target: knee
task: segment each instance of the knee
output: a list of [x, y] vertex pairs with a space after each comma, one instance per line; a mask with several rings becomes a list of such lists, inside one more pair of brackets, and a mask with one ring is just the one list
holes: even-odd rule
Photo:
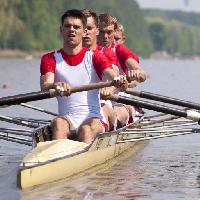
[[68, 125], [67, 121], [60, 117], [56, 117], [58, 118], [53, 119], [51, 123], [52, 127], [58, 129], [60, 129], [63, 128], [61, 129], [66, 128], [64, 129], [68, 128], [69, 128], [69, 123]]
[[91, 127], [84, 125], [86, 126], [80, 126], [78, 130], [79, 134], [86, 136], [86, 135], [90, 135], [91, 133]]

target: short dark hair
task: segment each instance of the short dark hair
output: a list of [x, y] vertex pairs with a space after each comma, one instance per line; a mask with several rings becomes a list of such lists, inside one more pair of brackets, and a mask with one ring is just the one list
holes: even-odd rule
[[63, 25], [65, 18], [70, 17], [76, 18], [81, 20], [84, 27], [86, 27], [87, 23], [87, 19], [85, 15], [79, 10], [75, 9], [70, 9], [72, 10], [68, 10], [62, 15], [61, 20], [61, 24]]
[[92, 17], [93, 18], [96, 26], [98, 27], [99, 23], [99, 18], [97, 14], [96, 15], [96, 11], [95, 13], [92, 9], [88, 8], [86, 8], [80, 11], [87, 17], [85, 18]]

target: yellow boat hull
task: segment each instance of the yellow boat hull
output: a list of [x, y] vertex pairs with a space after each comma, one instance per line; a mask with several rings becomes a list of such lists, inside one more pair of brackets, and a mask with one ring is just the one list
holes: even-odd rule
[[[131, 147], [135, 148], [135, 152], [137, 152], [139, 145], [137, 144], [141, 144], [145, 142], [135, 142], [119, 144], [110, 145], [104, 146], [104, 142], [111, 137], [105, 138], [104, 136], [103, 142], [99, 143], [99, 139], [94, 146], [91, 146], [87, 151], [88, 145], [83, 146], [82, 153], [79, 145], [79, 149], [75, 151], [74, 155], [66, 156], [61, 156], [58, 158], [49, 158], [45, 161], [46, 158], [41, 158], [43, 156], [40, 156], [40, 161], [36, 158], [35, 164], [34, 161], [30, 159], [34, 156], [36, 157], [34, 152], [38, 149], [37, 148], [33, 149], [33, 152], [31, 152], [26, 156], [22, 162], [22, 164], [18, 174], [18, 185], [22, 188], [26, 188], [55, 181], [68, 177], [86, 170], [97, 165], [104, 163], [109, 160], [117, 156]], [[51, 152], [53, 148], [52, 147], [49, 153], [50, 154], [55, 152]], [[58, 140], [57, 143], [64, 143]], [[69, 140], [65, 140], [66, 146], [68, 141]], [[65, 154], [64, 150], [61, 154]], [[101, 148], [97, 145], [100, 144]], [[76, 143], [80, 143], [77, 140]]]

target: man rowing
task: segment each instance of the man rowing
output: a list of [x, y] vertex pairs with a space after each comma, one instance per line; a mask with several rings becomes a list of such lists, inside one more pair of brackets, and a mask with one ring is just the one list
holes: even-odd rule
[[[115, 52], [118, 58], [119, 63], [118, 64], [120, 72], [120, 74], [122, 74], [126, 75], [128, 80], [131, 81], [130, 87], [132, 87], [139, 82], [142, 82], [146, 80], [146, 74], [139, 64], [139, 58], [132, 52], [131, 52], [129, 48], [122, 44], [114, 42], [115, 31], [117, 28], [117, 19], [113, 16], [109, 14], [105, 13], [99, 15], [100, 22], [99, 24], [99, 28], [98, 43], [103, 46], [109, 48], [114, 52]], [[125, 106], [121, 104], [115, 104], [114, 107], [115, 112], [116, 110], [118, 120], [121, 127], [127, 124], [129, 119], [129, 110], [127, 110], [126, 106]]]
[[114, 37], [114, 41], [115, 43], [119, 43], [123, 44], [124, 43], [126, 39], [125, 35], [125, 31], [123, 25], [122, 24], [118, 22], [117, 25], [117, 27], [115, 31]]
[[[123, 25], [119, 22], [117, 22], [117, 27], [115, 31], [114, 40], [115, 43], [119, 43], [123, 44], [124, 43], [126, 39], [125, 34], [125, 30]], [[136, 118], [136, 115], [139, 115], [143, 113], [143, 111], [141, 107], [136, 107], [129, 105], [125, 105], [127, 110], [129, 114], [129, 119], [128, 123], [133, 123], [135, 118]], [[134, 81], [132, 85], [129, 86], [131, 87], [135, 87], [137, 84], [138, 83]], [[130, 95], [126, 94], [127, 97], [130, 97]], [[138, 60], [139, 62], [139, 59]]]
[[[57, 98], [59, 115], [52, 122], [53, 140], [69, 138], [74, 130], [78, 140], [89, 144], [99, 132], [104, 132], [105, 129], [100, 110], [99, 95], [99, 90], [83, 91], [85, 92], [75, 93], [70, 95], [70, 87], [86, 84], [98, 82], [104, 78], [108, 80], [113, 80], [116, 74], [107, 58], [99, 52], [90, 50], [86, 48], [82, 47], [82, 39], [84, 35], [87, 21], [86, 18], [81, 11], [75, 9], [69, 10], [64, 13], [61, 18], [61, 22], [60, 31], [63, 38], [63, 47], [57, 51], [48, 53], [43, 56], [41, 60], [41, 76], [40, 81], [42, 90], [47, 90], [51, 88], [55, 88], [62, 95]], [[118, 87], [125, 83], [125, 78], [120, 76], [118, 80], [113, 81]], [[71, 96], [62, 96], [64, 91]]]
[[[118, 61], [117, 57], [115, 53], [109, 49], [101, 46], [97, 44], [97, 35], [99, 34], [98, 23], [99, 25], [99, 20], [98, 15], [91, 9], [86, 9], [88, 8], [84, 9], [83, 8], [82, 12], [86, 17], [87, 18], [87, 22], [86, 33], [83, 38], [83, 46], [91, 49], [95, 51], [96, 50], [104, 54], [109, 60], [112, 65], [113, 69], [115, 70], [118, 75], [119, 73], [118, 66]], [[106, 119], [106, 121], [108, 125], [108, 131], [112, 131], [116, 129], [117, 121], [117, 117], [112, 105], [111, 101], [107, 100], [108, 101], [102, 100], [101, 101], [101, 106], [103, 110], [103, 113]], [[109, 88], [103, 88], [102, 91], [111, 89]]]

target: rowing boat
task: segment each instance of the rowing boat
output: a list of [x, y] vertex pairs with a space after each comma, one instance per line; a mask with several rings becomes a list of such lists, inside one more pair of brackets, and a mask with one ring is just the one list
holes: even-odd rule
[[[25, 118], [15, 118], [7, 116], [0, 116], [0, 120], [28, 127], [35, 130], [30, 130], [7, 128], [0, 128], [0, 139], [21, 144], [30, 145], [32, 144], [33, 148], [25, 157], [21, 162], [18, 174], [18, 184], [20, 188], [25, 188], [51, 182], [68, 177], [97, 165], [102, 164], [132, 147], [133, 150], [137, 151], [139, 145], [151, 139], [155, 139], [195, 133], [199, 133], [200, 129], [192, 127], [200, 122], [200, 113], [194, 110], [182, 109], [162, 105], [136, 99], [112, 95], [110, 100], [120, 103], [137, 106], [146, 109], [166, 114], [156, 115], [156, 117], [162, 117], [170, 114], [169, 117], [161, 119], [155, 119], [155, 116], [146, 117], [140, 116], [136, 122], [113, 132], [98, 134], [91, 144], [87, 144], [82, 142], [68, 139], [52, 141], [51, 139], [52, 135], [50, 125], [48, 125], [49, 121], [37, 119]], [[54, 97], [58, 95], [54, 89], [53, 91], [37, 92], [22, 94], [0, 98], [0, 106], [6, 106], [25, 103], [31, 101], [40, 100]], [[200, 104], [195, 103], [173, 98], [142, 92], [144, 93], [137, 93], [130, 91], [126, 91], [129, 93], [140, 97], [177, 105], [194, 109], [200, 109]], [[72, 92], [77, 92], [105, 87], [112, 83], [107, 82], [103, 83], [93, 84], [77, 87], [72, 89]], [[30, 108], [54, 115], [54, 113], [31, 106], [27, 106]], [[191, 128], [182, 128], [186, 126], [191, 126]], [[47, 125], [39, 126], [43, 123]], [[168, 125], [164, 125], [164, 123], [168, 123]], [[29, 140], [31, 136], [33, 140]], [[179, 118], [185, 118], [183, 120]]]
[[122, 128], [112, 132], [98, 134], [91, 144], [87, 144], [82, 142], [77, 141], [68, 139], [55, 140], [51, 141], [51, 133], [50, 126], [45, 126], [41, 128], [36, 129], [34, 134], [33, 141], [33, 147], [32, 151], [28, 153], [22, 161], [20, 167], [18, 175], [18, 186], [21, 188], [25, 188], [34, 186], [55, 181], [68, 177], [100, 164], [104, 163], [109, 160], [117, 156], [129, 148], [134, 147], [136, 152], [138, 148], [138, 144], [143, 144], [145, 141], [122, 143], [118, 143], [118, 141], [122, 141], [127, 139], [131, 135], [127, 134], [120, 134], [125, 131], [127, 128], [136, 126], [142, 121], [143, 117], [141, 117], [134, 123]]
[[175, 116], [161, 115], [155, 115], [153, 116], [140, 116], [134, 123], [115, 131], [98, 134], [91, 144], [89, 144], [69, 139], [51, 140], [52, 135], [50, 126], [48, 125], [35, 129], [33, 136], [33, 149], [25, 156], [20, 165], [18, 173], [18, 186], [22, 189], [63, 179], [86, 170], [97, 165], [102, 164], [124, 152], [129, 149], [134, 153], [138, 152], [146, 143], [148, 140], [175, 136], [196, 133], [200, 131], [199, 129], [184, 128], [184, 126], [193, 126], [197, 124], [191, 120], [183, 120], [179, 117]]

